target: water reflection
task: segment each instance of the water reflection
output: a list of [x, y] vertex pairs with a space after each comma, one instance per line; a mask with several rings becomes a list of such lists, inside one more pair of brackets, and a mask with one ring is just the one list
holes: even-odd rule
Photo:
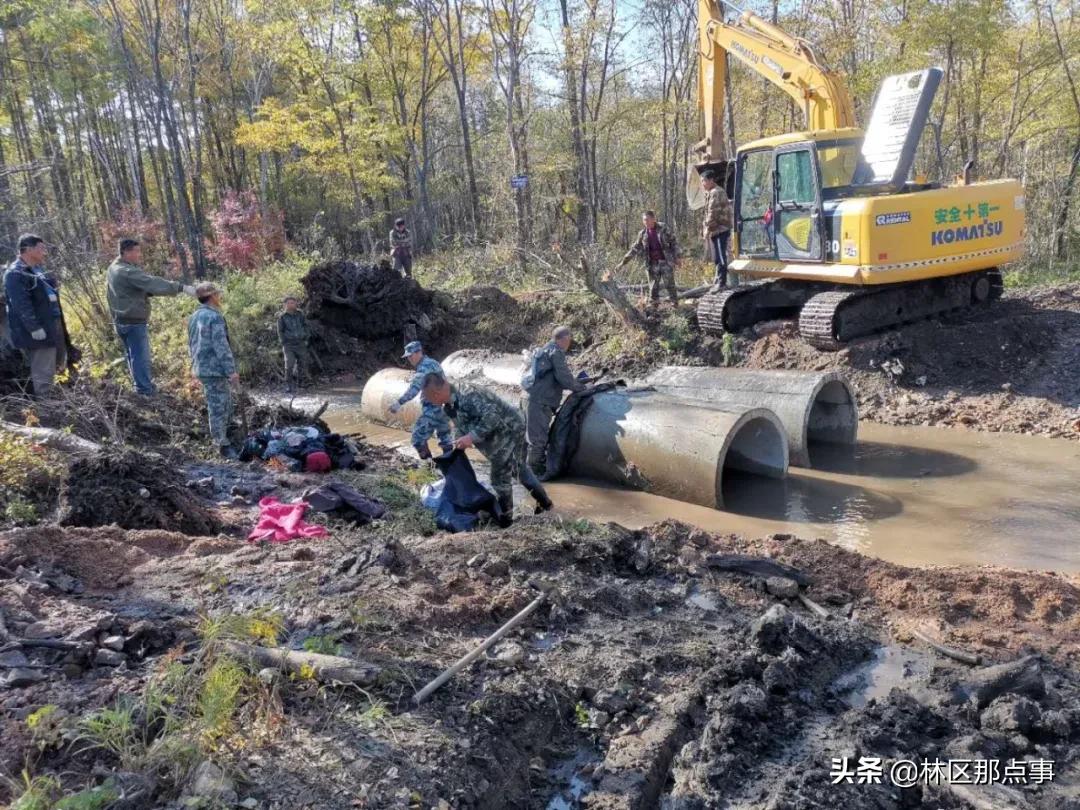
[[736, 514], [763, 519], [802, 523], [829, 524], [863, 524], [900, 514], [904, 508], [899, 498], [854, 484], [806, 476], [793, 468], [786, 479], [770, 479], [736, 472], [725, 474], [723, 482], [724, 510]]
[[978, 464], [973, 459], [963, 455], [931, 448], [872, 441], [861, 440], [854, 446], [823, 443], [811, 443], [808, 449], [812, 468], [816, 470], [869, 477], [910, 478], [955, 476], [971, 473], [977, 470]]

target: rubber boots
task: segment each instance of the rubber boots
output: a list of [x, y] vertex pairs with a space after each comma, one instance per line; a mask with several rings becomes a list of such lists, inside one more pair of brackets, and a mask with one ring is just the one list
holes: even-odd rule
[[530, 493], [537, 503], [534, 514], [539, 514], [551, 510], [554, 505], [543, 486], [538, 484], [530, 489]]
[[426, 442], [425, 444], [414, 445], [414, 448], [421, 460], [429, 460], [432, 458], [430, 450]]
[[502, 528], [506, 528], [512, 525], [513, 519], [513, 497], [511, 493], [510, 495], [500, 495], [498, 499], [498, 503], [501, 513], [498, 523]]

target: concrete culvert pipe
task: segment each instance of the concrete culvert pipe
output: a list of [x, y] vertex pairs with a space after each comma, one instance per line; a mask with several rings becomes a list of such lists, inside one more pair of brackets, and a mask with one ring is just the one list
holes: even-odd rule
[[[414, 372], [401, 369], [392, 368], [381, 370], [370, 377], [364, 387], [361, 398], [361, 414], [373, 422], [393, 428], [411, 429], [421, 412], [420, 399], [418, 395], [407, 403], [395, 414], [390, 412], [390, 406], [404, 394], [412, 379]], [[482, 384], [516, 407], [519, 405], [520, 397], [518, 390], [504, 386], [495, 385], [480, 377], [474, 377], [467, 381]], [[453, 382], [461, 378], [447, 374]]]
[[658, 391], [695, 402], [728, 403], [751, 407], [766, 407], [778, 416], [788, 436], [791, 465], [811, 467], [811, 446], [815, 443], [855, 445], [858, 427], [858, 410], [853, 390], [842, 374], [832, 372], [773, 371], [698, 367], [669, 366], [654, 371], [645, 382]]
[[421, 413], [419, 397], [415, 398], [407, 403], [395, 414], [390, 413], [390, 406], [400, 398], [408, 388], [414, 373], [403, 369], [390, 368], [378, 371], [370, 377], [364, 387], [361, 398], [361, 414], [371, 421], [394, 428], [410, 429]]
[[519, 389], [524, 361], [520, 354], [498, 353], [485, 350], [461, 350], [448, 355], [441, 363], [445, 373], [450, 379], [487, 383]]
[[788, 447], [782, 424], [769, 409], [695, 404], [644, 389], [597, 394], [582, 423], [579, 445], [566, 471], [571, 475], [591, 477], [714, 508], [723, 506], [722, 489], [724, 474], [733, 470], [780, 479], [787, 473]]

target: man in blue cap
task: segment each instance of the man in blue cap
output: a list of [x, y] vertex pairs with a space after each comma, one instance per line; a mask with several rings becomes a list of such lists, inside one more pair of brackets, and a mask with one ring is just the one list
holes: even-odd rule
[[[431, 453], [427, 443], [433, 433], [437, 434], [440, 447], [444, 452], [451, 450], [453, 445], [449, 421], [441, 406], [432, 403], [421, 395], [422, 412], [415, 423], [411, 438], [413, 446], [421, 459], [431, 459]], [[431, 373], [443, 374], [441, 366], [436, 360], [425, 355], [420, 341], [411, 341], [405, 347], [403, 358], [407, 359], [416, 372], [408, 389], [390, 408], [391, 413], [397, 413], [403, 405], [421, 393], [424, 379]]]

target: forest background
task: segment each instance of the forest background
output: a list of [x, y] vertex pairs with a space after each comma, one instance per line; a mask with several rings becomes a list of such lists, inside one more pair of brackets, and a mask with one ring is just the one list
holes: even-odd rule
[[[616, 252], [633, 236], [642, 208], [653, 208], [678, 231], [691, 255], [705, 258], [694, 213], [684, 195], [690, 146], [699, 136], [696, 103], [696, 2], [690, 0], [4, 0], [0, 2], [0, 252], [11, 257], [18, 232], [37, 231], [53, 245], [51, 262], [79, 292], [79, 317], [102, 323], [103, 271], [122, 234], [143, 238], [149, 270], [190, 279], [232, 271], [258, 275], [275, 258], [382, 257], [393, 218], [409, 219], [428, 282], [455, 288], [481, 282], [515, 288], [567, 282], [556, 254], [574, 247]], [[953, 178], [971, 160], [979, 177], [1017, 176], [1027, 189], [1028, 259], [1008, 275], [1012, 284], [1063, 278], [1080, 272], [1077, 202], [1080, 164], [1080, 28], [1075, 0], [1012, 2], [1001, 0], [750, 0], [748, 7], [815, 43], [827, 64], [846, 73], [864, 124], [882, 76], [938, 64], [945, 72], [916, 168], [932, 180]], [[727, 146], [802, 127], [801, 111], [762, 79], [732, 64]], [[510, 187], [514, 176], [528, 177], [523, 189]]]

